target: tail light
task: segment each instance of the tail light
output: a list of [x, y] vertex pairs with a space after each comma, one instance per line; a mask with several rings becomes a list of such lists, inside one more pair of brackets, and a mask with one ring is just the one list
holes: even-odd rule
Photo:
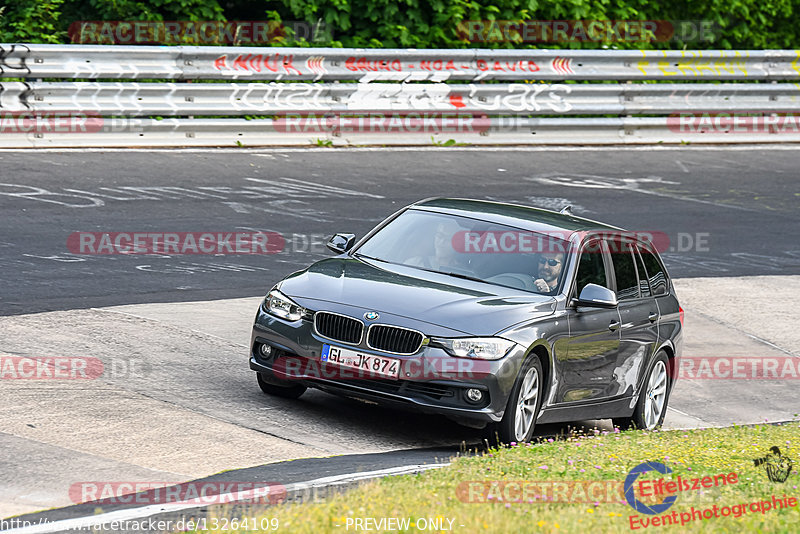
[[680, 305], [679, 307], [679, 318], [682, 328], [684, 324], [684, 311], [682, 307]]

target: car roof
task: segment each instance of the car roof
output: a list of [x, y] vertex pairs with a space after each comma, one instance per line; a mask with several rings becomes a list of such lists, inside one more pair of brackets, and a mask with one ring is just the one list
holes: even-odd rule
[[513, 204], [481, 200], [450, 198], [433, 198], [421, 201], [412, 205], [411, 209], [421, 209], [480, 219], [534, 231], [552, 231], [583, 232], [595, 230], [623, 230], [619, 228], [585, 218], [559, 213], [554, 211]]

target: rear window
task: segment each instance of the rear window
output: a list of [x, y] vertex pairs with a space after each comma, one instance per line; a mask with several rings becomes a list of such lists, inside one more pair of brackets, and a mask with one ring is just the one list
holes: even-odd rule
[[640, 292], [642, 297], [651, 297], [651, 291], [642, 258], [640, 256], [638, 252], [634, 254], [636, 261], [637, 270], [639, 277], [639, 286]]
[[607, 240], [613, 264], [617, 289], [617, 300], [624, 300], [639, 298], [638, 279], [634, 262], [634, 258], [632, 254], [633, 248], [629, 242], [616, 238]]
[[666, 294], [668, 286], [666, 274], [660, 262], [648, 248], [639, 246], [639, 250], [647, 273], [646, 275], [648, 279], [652, 294], [656, 296]]

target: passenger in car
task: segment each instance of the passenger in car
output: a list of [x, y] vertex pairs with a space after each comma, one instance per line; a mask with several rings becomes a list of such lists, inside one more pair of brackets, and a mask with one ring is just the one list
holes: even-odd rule
[[432, 235], [433, 255], [415, 256], [406, 261], [404, 264], [431, 270], [446, 272], [452, 269], [463, 270], [469, 266], [462, 253], [456, 251], [452, 243], [453, 237], [460, 229], [457, 223], [450, 220], [443, 220], [437, 224], [435, 231]]

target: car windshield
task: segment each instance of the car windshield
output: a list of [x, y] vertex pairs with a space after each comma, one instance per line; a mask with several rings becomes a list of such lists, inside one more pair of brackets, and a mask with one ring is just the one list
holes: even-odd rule
[[527, 291], [548, 294], [556, 293], [560, 288], [564, 272], [568, 242], [558, 237], [475, 219], [411, 209], [403, 213], [381, 229], [355, 251], [355, 256], [386, 262]]

